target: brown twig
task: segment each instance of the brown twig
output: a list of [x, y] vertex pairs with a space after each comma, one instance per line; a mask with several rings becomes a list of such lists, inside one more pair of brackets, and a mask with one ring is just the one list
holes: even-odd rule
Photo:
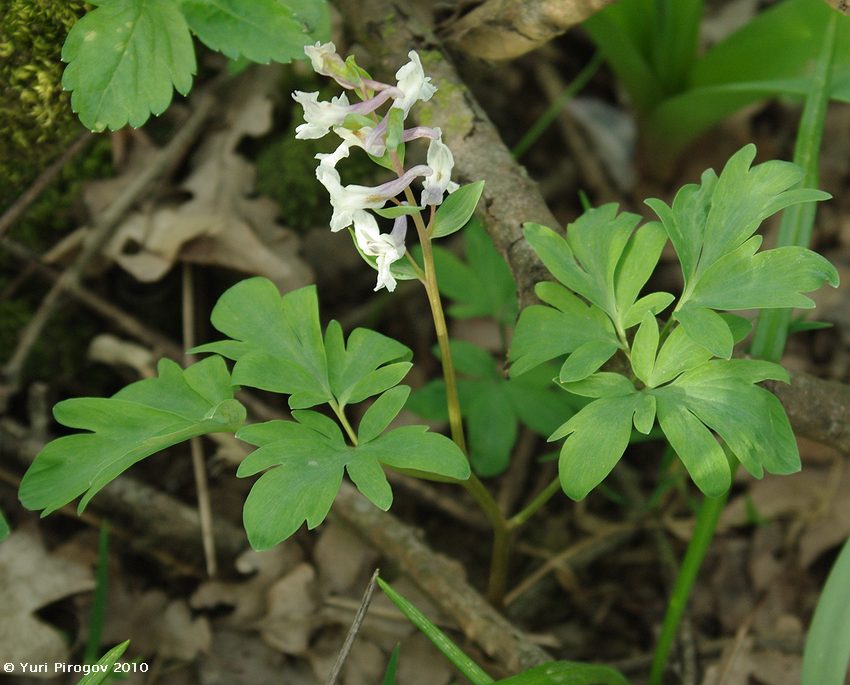
[[79, 284], [86, 269], [114, 233], [122, 219], [154, 181], [174, 167], [185, 154], [202, 129], [215, 104], [215, 99], [208, 90], [199, 95], [192, 113], [177, 133], [159, 154], [156, 160], [136, 177], [104, 212], [95, 223], [74, 263], [60, 276], [43, 300], [39, 308], [21, 333], [16, 349], [4, 368], [4, 387], [0, 387], [0, 410], [4, 410], [9, 399], [19, 388], [23, 368], [42, 332], [58, 308], [66, 291]]
[[[190, 450], [197, 495], [197, 501], [203, 546], [208, 576], [214, 577], [217, 571], [212, 513], [203, 448], [200, 437], [195, 437], [190, 440]], [[192, 349], [195, 345], [195, 321], [194, 290], [192, 266], [184, 262], [182, 266], [182, 328], [184, 349]], [[194, 355], [186, 353], [183, 360], [187, 366], [194, 361]]]
[[341, 671], [354, 643], [356, 637], [365, 618], [371, 602], [376, 587], [376, 583], [380, 570], [376, 568], [371, 577], [362, 597], [361, 601], [345, 639], [343, 644], [331, 669], [326, 680], [326, 685], [334, 685]]
[[479, 511], [468, 506], [463, 500], [459, 500], [455, 497], [441, 492], [421, 480], [391, 471], [386, 475], [391, 484], [405, 490], [414, 496], [422, 503], [462, 523], [470, 529], [484, 532], [490, 530], [489, 524]]
[[614, 0], [487, 0], [450, 26], [449, 39], [452, 46], [474, 56], [485, 59], [500, 60], [515, 58], [537, 48], [585, 20], [592, 14], [609, 4]]
[[72, 159], [83, 150], [94, 140], [94, 136], [89, 132], [85, 132], [80, 136], [64, 151], [60, 157], [50, 164], [11, 206], [6, 209], [0, 218], [0, 236], [3, 236], [26, 211], [29, 207], [41, 194]]
[[395, 516], [380, 511], [360, 496], [353, 487], [343, 484], [332, 511], [354, 528], [356, 532], [398, 563], [399, 567], [432, 599], [441, 611], [455, 621], [468, 638], [478, 643], [487, 654], [513, 672], [526, 669], [552, 659], [549, 655], [509, 622], [463, 579], [463, 568], [458, 563], [432, 551], [422, 540], [417, 531], [398, 520]]

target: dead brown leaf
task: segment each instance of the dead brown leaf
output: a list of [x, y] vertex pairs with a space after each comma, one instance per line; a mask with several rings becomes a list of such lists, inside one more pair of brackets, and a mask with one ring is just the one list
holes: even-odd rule
[[318, 619], [314, 568], [306, 563], [301, 563], [285, 576], [276, 582], [268, 591], [268, 612], [257, 624], [263, 638], [266, 643], [287, 654], [300, 655], [307, 651], [310, 635], [317, 625]]
[[[94, 589], [95, 581], [89, 568], [66, 559], [57, 558], [46, 550], [37, 534], [21, 528], [10, 535], [0, 546], [0, 662], [39, 664], [43, 663], [66, 662], [68, 658], [68, 646], [62, 635], [52, 627], [35, 616], [33, 612], [67, 596]], [[38, 673], [35, 677], [51, 677], [53, 673]]]
[[277, 82], [277, 72], [270, 68], [256, 70], [243, 76], [235, 85], [222, 116], [224, 128], [207, 136], [192, 160], [193, 170], [181, 186], [192, 195], [190, 200], [176, 207], [166, 207], [131, 215], [119, 229], [106, 252], [140, 281], [157, 281], [180, 260], [219, 266], [268, 277], [285, 291], [311, 281], [311, 272], [297, 255], [298, 243], [294, 233], [276, 225], [277, 205], [268, 197], [253, 197], [255, 174], [254, 166], [236, 151], [242, 138], [262, 136], [271, 129], [273, 106], [269, 94]]

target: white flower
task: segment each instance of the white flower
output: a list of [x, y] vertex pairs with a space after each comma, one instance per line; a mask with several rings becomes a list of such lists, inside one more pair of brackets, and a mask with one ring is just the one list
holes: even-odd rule
[[442, 204], [443, 195], [446, 191], [453, 192], [458, 188], [458, 184], [450, 180], [454, 162], [451, 150], [442, 142], [440, 129], [436, 129], [438, 137], [431, 140], [427, 154], [427, 164], [432, 172], [424, 181], [421, 202], [422, 206]]
[[409, 52], [410, 61], [399, 69], [396, 75], [398, 82], [397, 87], [401, 92], [401, 96], [395, 99], [393, 107], [402, 109], [406, 118], [411, 107], [419, 100], [426, 101], [430, 99], [437, 90], [435, 86], [431, 84], [431, 78], [425, 76], [418, 54], [414, 51]]
[[407, 217], [403, 216], [396, 218], [391, 234], [381, 234], [375, 219], [369, 212], [361, 211], [354, 214], [354, 223], [355, 237], [358, 247], [365, 255], [375, 257], [378, 274], [375, 292], [384, 286], [390, 292], [395, 290], [397, 283], [391, 272], [391, 264], [403, 258], [406, 252], [405, 241], [407, 226]]
[[339, 126], [335, 127], [334, 131], [342, 140], [344, 144], [350, 147], [359, 147], [364, 149], [367, 153], [377, 157], [383, 156], [386, 150], [386, 127], [384, 119], [378, 126], [364, 126], [357, 130], [352, 130]]
[[317, 154], [316, 158], [320, 160], [316, 173], [317, 178], [329, 192], [333, 213], [330, 223], [331, 231], [336, 232], [351, 225], [357, 212], [366, 209], [383, 207], [387, 201], [405, 190], [416, 177], [431, 174], [430, 169], [423, 165], [416, 166], [405, 172], [401, 177], [375, 187], [370, 187], [354, 184], [342, 186], [339, 172], [334, 168], [339, 159], [348, 156], [348, 145], [344, 142], [333, 154]]
[[318, 92], [309, 93], [296, 90], [293, 94], [293, 99], [303, 106], [305, 123], [300, 125], [296, 129], [296, 139], [318, 139], [327, 134], [332, 127], [340, 126], [351, 111], [348, 99], [344, 93], [330, 101], [318, 101]]
[[312, 46], [308, 45], [304, 47], [305, 54], [310, 58], [313, 70], [318, 74], [330, 77], [337, 81], [342, 86], [348, 88], [352, 88], [356, 85], [349, 80], [349, 69], [342, 58], [337, 54], [335, 44], [331, 42], [323, 44], [319, 42]]

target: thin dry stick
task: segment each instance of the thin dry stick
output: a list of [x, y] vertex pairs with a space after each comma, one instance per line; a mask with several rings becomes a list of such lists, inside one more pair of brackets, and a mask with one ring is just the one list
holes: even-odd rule
[[621, 545], [637, 533], [640, 528], [634, 523], [613, 526], [598, 535], [585, 539], [553, 556], [510, 591], [504, 598], [504, 605], [509, 606], [538, 582], [557, 567], [578, 561], [589, 555], [595, 558]]
[[350, 652], [357, 634], [364, 620], [373, 596], [376, 585], [376, 581], [380, 570], [376, 568], [371, 577], [363, 596], [359, 607], [336, 660], [326, 680], [326, 685], [334, 685], [341, 671], [347, 657]]
[[[68, 293], [74, 297], [81, 303], [110, 321], [123, 331], [149, 346], [159, 355], [164, 355], [181, 362], [184, 355], [182, 348], [160, 332], [152, 329], [134, 317], [77, 282], [69, 287]], [[30, 263], [38, 275], [53, 283], [57, 282], [61, 276], [59, 272], [44, 264], [32, 251], [7, 237], [0, 237], [0, 245], [16, 258]], [[254, 416], [263, 420], [279, 418], [281, 414], [261, 400], [243, 390], [239, 394], [238, 400], [245, 404]]]
[[103, 213], [86, 239], [81, 250], [74, 263], [64, 272], [45, 297], [36, 313], [22, 332], [17, 346], [4, 371], [5, 388], [0, 388], [0, 411], [4, 411], [9, 399], [19, 388], [23, 368], [41, 334], [60, 304], [65, 291], [80, 283], [85, 270], [112, 236], [120, 221], [155, 180], [172, 168], [184, 155], [201, 130], [204, 123], [212, 111], [215, 101], [210, 92], [199, 95], [194, 110], [183, 126], [161, 152], [153, 163], [138, 175]]
[[0, 216], [0, 236], [3, 236], [50, 184], [66, 165], [71, 160], [84, 149], [95, 138], [91, 133], [86, 132], [79, 137], [63, 152], [61, 156], [48, 166], [20, 197]]
[[[203, 448], [200, 437], [195, 437], [190, 440], [190, 449], [197, 494], [199, 516], [201, 527], [202, 540], [205, 556], [207, 571], [210, 577], [215, 577], [217, 570], [212, 514]], [[194, 322], [195, 318], [192, 266], [184, 262], [182, 266], [182, 328], [184, 348], [190, 349], [195, 346]], [[185, 362], [187, 366], [194, 361], [194, 355], [185, 353]]]

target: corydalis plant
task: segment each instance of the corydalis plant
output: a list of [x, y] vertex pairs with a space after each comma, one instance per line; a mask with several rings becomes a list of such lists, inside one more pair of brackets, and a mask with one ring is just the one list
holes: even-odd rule
[[[462, 448], [456, 393], [451, 393], [454, 441], [422, 426], [389, 427], [407, 401], [410, 389], [400, 383], [411, 368], [411, 351], [400, 343], [369, 329], [355, 329], [347, 338], [334, 320], [322, 331], [315, 287], [306, 287], [281, 295], [269, 280], [256, 277], [237, 284], [224, 293], [212, 312], [212, 324], [228, 338], [192, 350], [213, 355], [183, 370], [174, 362], [162, 360], [158, 377], [133, 383], [110, 398], [75, 398], [59, 403], [53, 411], [60, 424], [87, 432], [64, 436], [45, 445], [22, 480], [19, 497], [26, 507], [50, 512], [81, 496], [80, 511], [98, 491], [136, 462], [191, 438], [218, 432], [234, 432], [236, 437], [257, 448], [239, 465], [238, 477], [260, 476], [247, 497], [242, 515], [250, 543], [257, 549], [269, 548], [293, 534], [305, 522], [312, 529], [325, 519], [346, 474], [365, 497], [385, 511], [394, 499], [384, 468], [460, 482], [470, 478], [470, 467]], [[415, 53], [398, 74], [398, 85], [379, 84], [350, 60], [344, 62], [329, 44], [305, 48], [315, 68], [362, 96], [364, 102], [351, 106], [345, 94], [324, 103], [315, 94], [295, 93], [305, 109], [306, 123], [297, 130], [300, 137], [318, 137], [333, 129], [342, 140], [334, 153], [319, 156], [317, 175], [329, 190], [334, 212], [330, 227], [336, 231], [353, 226], [357, 247], [379, 274], [378, 286], [392, 290], [397, 278], [418, 278], [424, 283], [435, 318], [441, 347], [448, 344], [430, 248], [431, 239], [460, 230], [472, 214], [482, 189], [482, 182], [459, 189], [444, 202], [444, 194], [458, 187], [450, 181], [453, 160], [437, 129], [404, 129], [403, 122], [412, 106], [435, 92]], [[335, 166], [353, 147], [363, 147], [378, 163], [396, 172], [396, 178], [374, 188], [342, 184]], [[233, 394], [241, 386], [288, 395], [292, 418], [245, 426], [246, 410]], [[395, 263], [405, 255], [406, 217], [412, 213], [423, 248], [423, 267], [412, 260], [404, 272]], [[404, 142], [423, 137], [431, 140], [427, 164], [403, 169]], [[374, 397], [356, 427], [348, 420], [348, 408]], [[370, 208], [397, 223], [391, 234], [382, 233]], [[412, 180], [424, 177], [420, 208], [410, 190]], [[431, 207], [427, 226], [417, 211]], [[382, 119], [375, 113], [383, 105], [390, 106]], [[382, 209], [389, 200], [397, 206]]]
[[[443, 143], [441, 129], [420, 126], [405, 128], [405, 120], [415, 103], [429, 100], [437, 89], [425, 75], [419, 56], [413, 50], [409, 54], [410, 61], [398, 70], [395, 85], [375, 80], [351, 58], [344, 60], [337, 54], [333, 42], [304, 48], [316, 72], [332, 78], [361, 101], [351, 105], [345, 92], [329, 101], [318, 101], [318, 93], [295, 92], [293, 97], [303, 107], [305, 123], [296, 128], [296, 138], [318, 139], [332, 132], [341, 140], [335, 151], [329, 154], [318, 154], [317, 178], [328, 191], [333, 211], [329, 226], [334, 232], [353, 227], [353, 234], [358, 250], [378, 272], [376, 290], [384, 287], [393, 292], [399, 278], [421, 277], [419, 268], [408, 254], [405, 242], [409, 215], [430, 208], [432, 216], [445, 197], [459, 188], [451, 179], [454, 162], [451, 150]], [[361, 148], [379, 165], [394, 172], [396, 177], [379, 186], [343, 185], [336, 165], [342, 159], [348, 157], [352, 148]], [[405, 143], [418, 139], [428, 140], [427, 163], [404, 168]], [[391, 233], [381, 232], [374, 214], [367, 210], [375, 210], [380, 217], [395, 219]], [[411, 183], [421, 178], [423, 182], [418, 204], [411, 191]], [[480, 185], [468, 214], [452, 230], [458, 230], [470, 215], [480, 192]], [[406, 257], [411, 261], [407, 269], [393, 265]], [[431, 225], [427, 237], [436, 237]], [[384, 210], [388, 202], [396, 206]]]
[[[751, 144], [732, 156], [719, 177], [708, 169], [699, 183], [683, 186], [670, 207], [659, 199], [646, 201], [660, 219], [636, 229], [640, 216], [618, 212], [615, 204], [590, 210], [567, 228], [566, 237], [537, 224], [525, 225], [525, 236], [558, 283], [538, 283], [536, 293], [545, 304], [528, 307], [520, 316], [510, 354], [516, 376], [546, 361], [567, 355], [556, 381], [566, 390], [593, 400], [552, 434], [551, 440], [567, 438], [560, 453], [559, 472], [562, 488], [571, 498], [582, 498], [605, 478], [624, 453], [632, 428], [648, 434], [656, 420], [698, 487], [707, 495], [720, 495], [730, 487], [731, 473], [726, 450], [739, 460], [752, 475], [760, 478], [765, 471], [783, 475], [800, 469], [799, 453], [786, 414], [774, 395], [755, 384], [768, 379], [788, 381], [788, 373], [778, 364], [748, 359], [731, 359], [734, 345], [748, 335], [750, 323], [729, 311], [815, 306], [803, 293], [838, 282], [837, 270], [819, 254], [798, 246], [758, 251], [763, 238], [753, 234], [764, 219], [787, 206], [829, 198], [819, 190], [795, 188], [803, 174], [795, 164], [773, 161], [751, 167], [756, 151]], [[638, 297], [656, 265], [669, 237], [682, 267], [684, 289], [678, 300], [670, 293], [657, 292]], [[599, 370], [617, 354], [624, 358], [629, 374]], [[656, 317], [676, 301], [675, 307], [661, 330]]]

